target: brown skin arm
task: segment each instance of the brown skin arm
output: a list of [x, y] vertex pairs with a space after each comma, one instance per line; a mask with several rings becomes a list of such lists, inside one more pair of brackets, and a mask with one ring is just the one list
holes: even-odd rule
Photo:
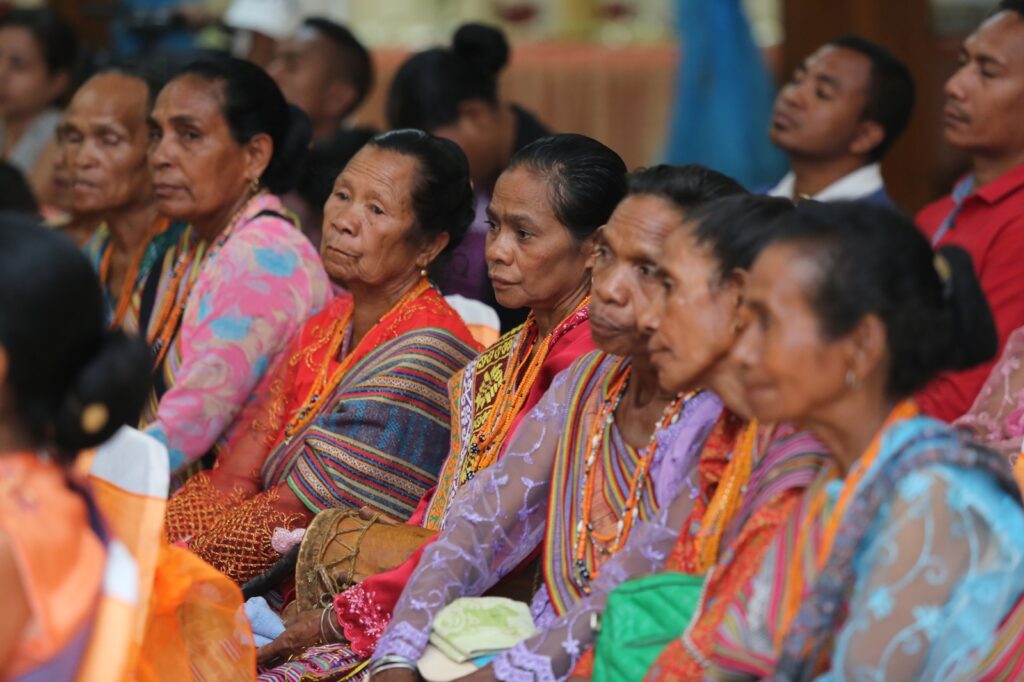
[[287, 626], [283, 633], [273, 641], [259, 649], [257, 653], [257, 660], [259, 664], [265, 666], [279, 660], [283, 660], [293, 655], [300, 654], [310, 647], [322, 644], [321, 620], [323, 616], [323, 609], [316, 609], [298, 614]]
[[0, 610], [0, 677], [7, 678], [6, 669], [12, 660], [14, 651], [30, 619], [30, 612], [28, 600], [23, 588], [12, 548], [6, 534], [0, 531], [0, 584], [5, 586], [4, 608]]

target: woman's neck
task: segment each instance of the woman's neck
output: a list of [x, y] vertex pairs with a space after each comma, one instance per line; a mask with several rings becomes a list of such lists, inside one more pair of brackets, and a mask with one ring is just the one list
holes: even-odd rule
[[648, 444], [667, 405], [673, 400], [674, 396], [661, 390], [658, 383], [657, 372], [651, 363], [648, 354], [631, 355], [632, 369], [624, 394], [615, 411], [615, 422], [620, 433], [627, 443], [636, 448], [642, 448]]
[[588, 293], [590, 287], [589, 278], [581, 282], [552, 306], [541, 309], [536, 307], [533, 310], [535, 319], [538, 329], [538, 338], [543, 338], [549, 334], [579, 306]]
[[349, 345], [353, 349], [362, 339], [420, 280], [421, 276], [418, 271], [413, 271], [384, 286], [365, 286], [346, 284], [353, 297], [352, 330]]
[[865, 390], [853, 391], [828, 407], [802, 421], [812, 431], [816, 434], [829, 449], [840, 468], [842, 475], [846, 475], [860, 457], [866, 452], [874, 438], [879, 432], [895, 406], [895, 401]]
[[631, 356], [631, 362], [632, 370], [622, 403], [641, 408], [648, 406], [653, 402], [657, 402], [663, 405], [671, 401], [674, 396], [660, 388], [656, 369], [650, 360], [650, 356], [645, 353]]
[[746, 398], [746, 393], [737, 369], [727, 357], [716, 364], [699, 385], [713, 392], [722, 402], [729, 411], [746, 421], [753, 419], [753, 411]]
[[213, 214], [192, 221], [191, 225], [196, 235], [205, 240], [211, 241], [227, 229], [236, 216], [254, 195], [246, 190], [237, 198]]
[[156, 207], [151, 203], [134, 204], [107, 217], [106, 221], [110, 236], [110, 244], [116, 254], [127, 255], [133, 255], [148, 237], [152, 227], [157, 220], [159, 215]]

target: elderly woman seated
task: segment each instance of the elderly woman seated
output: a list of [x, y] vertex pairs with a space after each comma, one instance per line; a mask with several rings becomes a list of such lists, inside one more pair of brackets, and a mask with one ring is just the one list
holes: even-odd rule
[[194, 477], [169, 504], [167, 530], [170, 541], [185, 541], [199, 555], [240, 583], [262, 572], [281, 557], [270, 543], [275, 528], [303, 526], [320, 510], [340, 507], [369, 508], [393, 519], [406, 519], [434, 480], [449, 446], [450, 420], [447, 386], [450, 377], [478, 351], [467, 327], [425, 278], [425, 269], [440, 253], [457, 245], [473, 218], [473, 196], [465, 157], [455, 144], [412, 129], [375, 136], [344, 168], [326, 205], [322, 258], [329, 274], [349, 289], [308, 320], [279, 363], [256, 389], [257, 400], [243, 411], [241, 427], [218, 456], [214, 469]]

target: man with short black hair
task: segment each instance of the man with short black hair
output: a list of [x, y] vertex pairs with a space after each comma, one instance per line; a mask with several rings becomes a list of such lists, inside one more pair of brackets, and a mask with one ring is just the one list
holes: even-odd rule
[[333, 134], [365, 99], [373, 84], [373, 69], [371, 57], [365, 46], [346, 28], [325, 18], [313, 17], [305, 20], [293, 36], [279, 43], [274, 59], [268, 69], [287, 99], [307, 113], [313, 123], [313, 141], [318, 142]]
[[[1024, 0], [1003, 0], [995, 13], [968, 36], [961, 47], [958, 68], [945, 84], [944, 135], [947, 142], [970, 155], [971, 171], [957, 183], [950, 195], [924, 208], [917, 216], [917, 224], [935, 246], [958, 245], [970, 253], [997, 326], [1001, 351], [1010, 333], [1024, 324], [1024, 176], [1024, 125], [1020, 125], [1024, 104]], [[968, 411], [992, 368], [992, 362], [970, 370], [942, 375], [917, 396], [923, 411], [950, 422]]]
[[822, 201], [863, 199], [890, 204], [878, 163], [908, 124], [913, 108], [915, 96], [913, 78], [905, 65], [883, 47], [858, 36], [848, 35], [829, 42], [807, 58], [795, 71], [776, 99], [770, 131], [771, 138], [790, 158], [791, 170], [768, 194], [794, 199], [811, 198]]

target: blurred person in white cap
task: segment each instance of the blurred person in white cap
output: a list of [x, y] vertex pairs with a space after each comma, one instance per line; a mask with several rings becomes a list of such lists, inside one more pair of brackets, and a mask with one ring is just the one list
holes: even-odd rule
[[313, 142], [317, 143], [326, 140], [339, 131], [343, 123], [365, 99], [373, 84], [373, 64], [368, 50], [348, 28], [324, 17], [316, 16], [305, 19], [294, 34], [277, 43], [274, 57], [267, 70], [289, 102], [299, 107], [309, 116], [313, 126]]
[[334, 21], [344, 21], [347, 17], [347, 0], [232, 0], [225, 13], [223, 21], [228, 27], [237, 31], [233, 53], [264, 68], [268, 66], [274, 56], [277, 43], [291, 37], [299, 27], [303, 18], [314, 15], [323, 16]]

